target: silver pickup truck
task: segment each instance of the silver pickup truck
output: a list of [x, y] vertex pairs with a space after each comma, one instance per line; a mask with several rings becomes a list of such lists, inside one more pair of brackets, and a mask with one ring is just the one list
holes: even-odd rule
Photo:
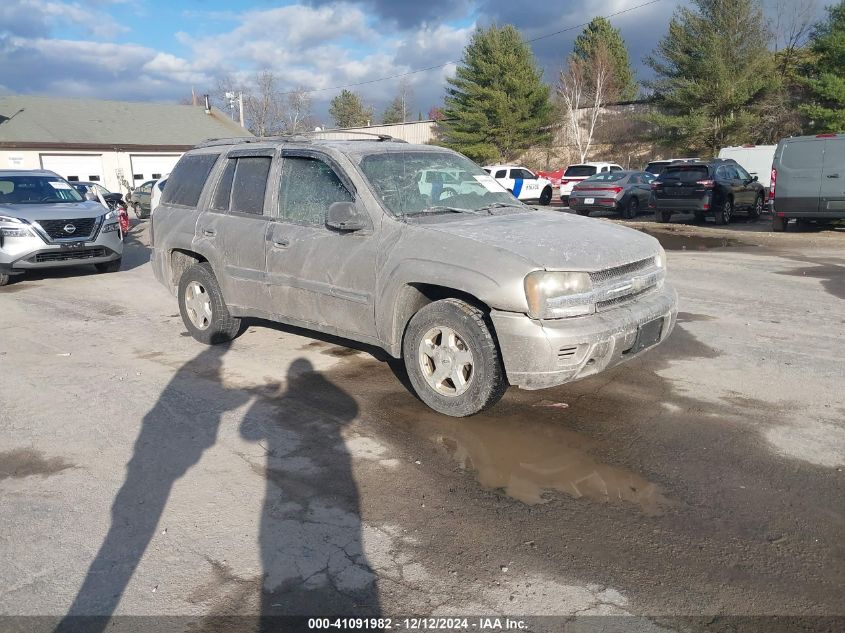
[[[447, 149], [399, 142], [389, 138], [344, 141], [302, 137], [266, 139], [224, 139], [205, 142], [185, 154], [175, 168], [153, 217], [153, 265], [156, 277], [177, 296], [185, 327], [197, 340], [210, 344], [229, 340], [239, 332], [239, 317], [255, 316], [377, 345], [404, 362], [417, 396], [434, 410], [453, 416], [469, 416], [497, 402], [509, 384], [528, 389], [547, 388], [591, 375], [634, 357], [667, 337], [675, 324], [677, 296], [666, 282], [666, 256], [655, 238], [608, 222], [537, 209], [522, 204], [472, 161]], [[458, 188], [434, 188], [421, 181], [436, 170], [463, 178]]]

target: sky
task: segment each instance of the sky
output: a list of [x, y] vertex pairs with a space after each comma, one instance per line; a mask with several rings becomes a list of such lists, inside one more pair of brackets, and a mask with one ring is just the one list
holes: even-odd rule
[[[1, 0], [0, 5], [0, 92], [52, 96], [91, 97], [117, 100], [175, 102], [190, 96], [192, 88], [198, 93], [215, 93], [221, 78], [228, 77], [248, 84], [258, 71], [269, 69], [276, 75], [281, 92], [303, 86], [312, 91], [313, 109], [318, 123], [328, 123], [328, 101], [340, 91], [334, 87], [356, 84], [457, 60], [476, 27], [492, 24], [515, 24], [527, 40], [565, 29], [572, 30], [531, 43], [546, 81], [553, 83], [583, 24], [596, 16], [631, 10], [610, 20], [626, 40], [633, 66], [641, 78], [649, 74], [642, 61], [665, 33], [673, 11], [689, 0], [657, 0], [639, 8], [649, 0], [607, 0], [597, 3], [574, 0], [308, 0], [304, 1], [234, 0]], [[444, 67], [411, 75], [412, 112], [427, 115], [429, 108], [442, 103], [446, 77], [454, 73], [454, 63]], [[379, 114], [398, 91], [398, 78], [351, 87]]]

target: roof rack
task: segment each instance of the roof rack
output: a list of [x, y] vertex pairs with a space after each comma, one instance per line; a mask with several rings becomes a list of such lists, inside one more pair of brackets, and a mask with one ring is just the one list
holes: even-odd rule
[[[302, 143], [309, 143], [315, 140], [327, 140], [360, 141], [376, 140], [380, 142], [386, 142], [407, 143], [407, 141], [393, 137], [389, 135], [354, 131], [338, 130], [323, 130], [317, 131], [293, 134], [256, 137], [209, 138], [201, 142], [195, 147], [206, 147], [230, 145], [245, 143], [279, 142]], [[341, 139], [321, 138], [319, 137], [326, 134], [359, 135], [367, 138], [345, 138]]]

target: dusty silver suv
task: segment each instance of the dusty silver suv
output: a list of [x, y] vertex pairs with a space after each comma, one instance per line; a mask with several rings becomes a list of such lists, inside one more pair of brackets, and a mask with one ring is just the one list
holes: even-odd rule
[[[666, 338], [675, 324], [677, 296], [665, 281], [666, 254], [651, 236], [604, 221], [534, 209], [519, 202], [478, 166], [458, 153], [431, 146], [411, 145], [388, 138], [345, 141], [301, 138], [213, 140], [186, 153], [174, 170], [153, 217], [153, 265], [157, 279], [177, 295], [185, 327], [198, 341], [217, 344], [238, 334], [240, 317], [256, 316], [373, 344], [403, 360], [416, 394], [431, 408], [452, 416], [469, 416], [497, 402], [509, 384], [528, 389], [546, 388], [594, 374], [633, 357]], [[437, 171], [462, 178], [459, 188], [434, 189], [420, 177]]]

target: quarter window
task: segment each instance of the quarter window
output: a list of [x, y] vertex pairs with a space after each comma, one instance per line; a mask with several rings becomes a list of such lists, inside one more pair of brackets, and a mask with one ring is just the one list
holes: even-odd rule
[[232, 186], [230, 212], [257, 215], [263, 215], [266, 185], [272, 159], [270, 156], [238, 157]]
[[163, 194], [161, 204], [168, 204], [181, 205], [193, 207], [197, 205], [202, 191], [208, 177], [219, 155], [215, 153], [209, 154], [191, 154], [183, 156], [177, 164], [169, 181], [169, 185]]
[[326, 217], [326, 213], [330, 205], [336, 202], [352, 202], [354, 198], [329, 165], [318, 159], [306, 157], [285, 157], [280, 182], [279, 209], [279, 217], [296, 223], [323, 227]]

